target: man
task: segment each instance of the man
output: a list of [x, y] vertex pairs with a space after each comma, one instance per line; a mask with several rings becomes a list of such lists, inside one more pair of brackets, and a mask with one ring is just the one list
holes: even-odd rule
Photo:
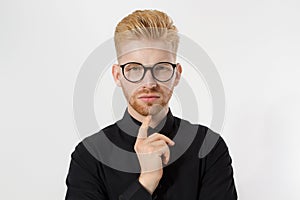
[[[172, 21], [165, 13], [154, 10], [138, 10], [127, 16], [117, 25], [114, 38], [119, 63], [112, 66], [112, 73], [115, 83], [122, 88], [128, 106], [122, 119], [85, 139], [78, 145], [73, 153], [69, 171], [66, 182], [68, 187], [66, 196], [67, 200], [101, 200], [130, 199], [134, 200], [163, 199], [180, 200], [184, 199], [193, 200], [233, 200], [237, 198], [229, 152], [224, 140], [220, 136], [204, 126], [191, 124], [187, 121], [173, 116], [168, 105], [175, 86], [179, 83], [182, 71], [182, 66], [176, 62], [176, 54], [179, 41], [177, 30]], [[213, 138], [216, 140], [209, 140], [205, 138]], [[203, 146], [206, 146], [206, 151], [203, 151]]]

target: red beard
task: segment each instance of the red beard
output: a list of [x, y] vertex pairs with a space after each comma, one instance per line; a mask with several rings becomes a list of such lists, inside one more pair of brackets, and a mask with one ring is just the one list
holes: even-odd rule
[[[166, 89], [165, 91], [161, 90], [159, 86], [157, 86], [157, 87], [149, 89], [143, 89], [143, 90], [133, 94], [130, 98], [129, 101], [129, 103], [133, 108], [135, 110], [140, 114], [144, 116], [146, 116], [150, 114], [152, 115], [157, 113], [162, 110], [161, 109], [167, 105], [170, 98], [172, 94], [172, 90], [171, 90], [167, 88]], [[142, 102], [142, 101], [138, 99], [138, 97], [146, 94], [156, 94], [160, 96], [160, 97], [157, 101], [153, 102]]]

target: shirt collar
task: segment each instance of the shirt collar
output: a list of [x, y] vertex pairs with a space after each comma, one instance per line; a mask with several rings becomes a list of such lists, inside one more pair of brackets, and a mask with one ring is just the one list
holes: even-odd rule
[[[166, 116], [165, 116], [157, 126], [153, 128], [149, 127], [148, 131], [148, 135], [150, 135], [156, 132], [160, 132], [159, 133], [171, 138], [171, 140], [174, 135], [174, 117], [172, 113], [170, 107]], [[139, 129], [142, 123], [130, 115], [127, 108], [125, 111], [122, 119], [116, 122], [116, 123], [121, 130], [131, 136], [136, 137]]]

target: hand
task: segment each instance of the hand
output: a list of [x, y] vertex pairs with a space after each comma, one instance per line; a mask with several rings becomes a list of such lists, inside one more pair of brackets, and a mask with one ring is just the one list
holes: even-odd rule
[[148, 137], [148, 129], [151, 119], [151, 115], [144, 118], [144, 119], [138, 133], [134, 149], [137, 154], [138, 158], [141, 168], [141, 173], [139, 178], [139, 182], [152, 194], [157, 186], [163, 174], [162, 163], [167, 164], [170, 158], [170, 151], [168, 145], [173, 146], [175, 143], [170, 139], [162, 134], [156, 133], [153, 134]]

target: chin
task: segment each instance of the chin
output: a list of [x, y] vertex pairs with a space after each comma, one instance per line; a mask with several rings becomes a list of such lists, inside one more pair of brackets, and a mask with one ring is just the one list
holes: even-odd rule
[[135, 110], [140, 114], [144, 116], [153, 115], [155, 115], [159, 113], [163, 110], [164, 106], [160, 104], [156, 104], [150, 103], [144, 105], [136, 104], [131, 105], [133, 108]]

